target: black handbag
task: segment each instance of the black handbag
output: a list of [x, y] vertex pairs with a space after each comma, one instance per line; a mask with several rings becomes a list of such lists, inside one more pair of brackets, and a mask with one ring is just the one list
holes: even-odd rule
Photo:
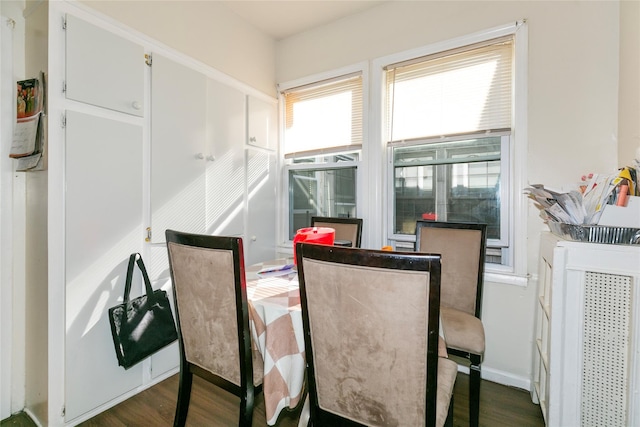
[[[134, 253], [130, 255], [127, 273], [123, 303], [109, 309], [108, 313], [115, 350], [119, 365], [127, 369], [178, 339], [175, 324], [166, 291], [162, 290], [153, 290], [143, 262], [139, 253]], [[130, 301], [129, 296], [131, 288], [133, 273], [136, 262], [141, 271], [147, 293]]]

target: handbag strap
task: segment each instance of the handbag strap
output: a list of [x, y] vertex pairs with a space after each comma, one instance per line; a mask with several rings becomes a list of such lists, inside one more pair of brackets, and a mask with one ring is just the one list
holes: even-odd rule
[[136, 263], [141, 271], [143, 279], [145, 286], [146, 293], [149, 300], [153, 299], [153, 291], [144, 263], [140, 254], [138, 253], [132, 253], [130, 256], [128, 266], [126, 280], [125, 284], [124, 299], [125, 304], [129, 302], [129, 298], [132, 282], [134, 268]]

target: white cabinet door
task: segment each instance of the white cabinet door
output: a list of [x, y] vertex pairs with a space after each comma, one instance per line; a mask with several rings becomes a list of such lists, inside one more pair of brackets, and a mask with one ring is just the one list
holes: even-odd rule
[[276, 150], [277, 146], [277, 109], [275, 101], [269, 102], [252, 96], [248, 96], [248, 143], [255, 146], [272, 150]]
[[207, 160], [206, 139], [207, 79], [205, 75], [158, 54], [153, 54], [151, 86], [152, 93], [151, 110], [151, 222], [153, 243], [163, 243], [165, 239], [164, 233], [168, 228], [186, 232], [205, 233], [205, 173]]
[[108, 31], [86, 22], [72, 15], [66, 15], [66, 98], [138, 116], [144, 116], [144, 74], [145, 60], [143, 47]]
[[268, 260], [274, 259], [276, 255], [275, 245], [276, 239], [276, 170], [276, 159], [274, 153], [262, 150], [249, 148], [246, 150], [247, 172], [248, 204], [247, 232], [245, 242], [245, 260], [247, 265]]
[[[107, 317], [108, 308], [117, 304], [123, 294], [128, 255], [142, 250], [142, 128], [136, 125], [69, 111], [66, 122], [65, 171], [65, 257], [66, 299], [65, 384], [66, 420], [70, 421], [141, 385], [142, 379], [141, 364], [126, 371], [118, 365]], [[138, 285], [132, 290], [132, 295], [139, 296], [141, 288], [139, 277], [136, 277]]]
[[245, 187], [244, 148], [246, 119], [245, 110], [245, 94], [231, 87], [210, 79], [207, 84], [207, 137], [208, 145], [207, 156], [206, 187], [207, 201], [206, 211], [207, 225], [206, 229], [208, 234], [241, 236], [244, 230], [244, 203]]

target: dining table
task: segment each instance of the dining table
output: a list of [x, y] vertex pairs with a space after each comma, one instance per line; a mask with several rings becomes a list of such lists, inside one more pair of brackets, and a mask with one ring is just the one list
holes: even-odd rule
[[283, 409], [295, 409], [300, 403], [304, 390], [305, 367], [304, 342], [298, 276], [291, 258], [281, 258], [252, 265], [246, 268], [247, 293], [252, 340], [263, 358], [264, 366], [263, 392], [265, 403], [265, 412], [268, 426], [274, 425]]
[[[292, 410], [298, 407], [304, 394], [305, 370], [305, 347], [298, 277], [292, 258], [279, 258], [246, 267], [246, 285], [252, 341], [262, 356], [264, 363], [263, 391], [267, 422], [269, 426], [275, 425], [281, 412], [286, 408]], [[444, 332], [440, 321], [438, 352], [440, 357], [447, 357]], [[308, 419], [308, 407], [305, 402], [300, 417]]]

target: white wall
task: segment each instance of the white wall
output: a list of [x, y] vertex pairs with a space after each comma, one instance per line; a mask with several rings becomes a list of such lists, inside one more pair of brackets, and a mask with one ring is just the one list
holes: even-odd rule
[[[0, 419], [4, 419], [13, 413], [22, 410], [25, 400], [25, 369], [24, 365], [25, 345], [24, 333], [25, 327], [25, 310], [24, 273], [20, 267], [24, 261], [24, 245], [22, 232], [24, 231], [24, 176], [13, 172], [13, 162], [6, 157], [11, 143], [12, 125], [15, 120], [15, 81], [24, 77], [24, 21], [22, 17], [23, 1], [2, 0], [0, 4], [0, 15], [15, 22], [14, 29], [10, 30], [12, 39], [10, 57], [3, 56], [3, 72], [0, 92], [2, 117], [0, 139], [2, 159], [0, 161], [0, 222], [0, 350], [1, 357], [0, 372]], [[5, 26], [7, 22], [3, 20], [0, 25]], [[14, 215], [18, 216], [17, 220], [13, 219]]]
[[640, 91], [640, 1], [623, 1], [620, 5], [620, 27], [621, 31], [620, 50], [619, 127], [619, 140], [618, 167], [630, 166], [632, 160], [635, 156], [636, 150], [640, 149]]
[[[618, 2], [602, 1], [589, 2], [455, 1], [395, 1], [386, 3], [362, 13], [286, 39], [277, 44], [276, 78], [278, 82], [288, 82], [311, 75], [465, 35], [526, 19], [528, 24], [529, 53], [528, 58], [528, 181], [557, 187], [574, 182], [585, 172], [613, 172], [617, 164], [617, 149], [619, 56], [618, 39], [620, 22]], [[528, 210], [528, 272], [533, 278], [526, 287], [495, 283], [485, 283], [483, 318], [486, 330], [487, 349], [483, 370], [487, 378], [528, 389], [531, 371], [539, 232], [545, 227], [538, 217], [538, 210], [530, 206]]]
[[[26, 336], [25, 345], [25, 410], [36, 420], [47, 420], [48, 384], [48, 327], [48, 301], [49, 294], [47, 274], [48, 263], [47, 250], [47, 186], [48, 170], [24, 173], [26, 189], [25, 207], [26, 211], [24, 234], [25, 250], [27, 255], [25, 259], [25, 296], [26, 308], [24, 311]], [[48, 16], [48, 4], [44, 2], [29, 2], [24, 12], [25, 24], [25, 76], [37, 77], [41, 71], [47, 72]]]
[[186, 54], [266, 94], [275, 97], [275, 45], [273, 40], [250, 25], [222, 4], [215, 1], [117, 1], [83, 0], [83, 3], [168, 46]]

